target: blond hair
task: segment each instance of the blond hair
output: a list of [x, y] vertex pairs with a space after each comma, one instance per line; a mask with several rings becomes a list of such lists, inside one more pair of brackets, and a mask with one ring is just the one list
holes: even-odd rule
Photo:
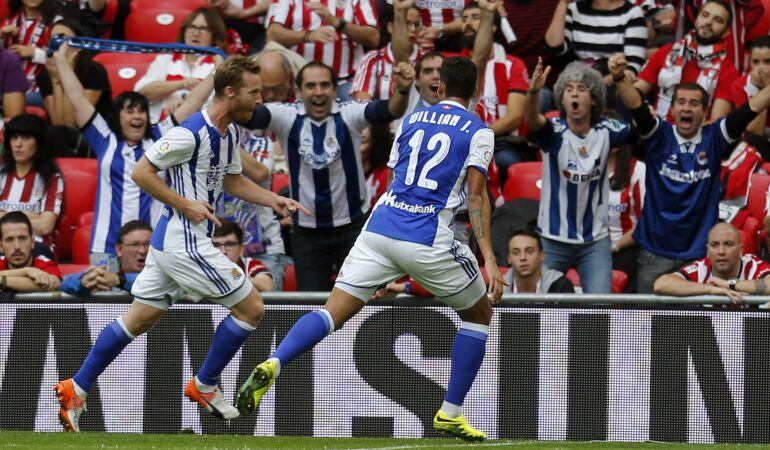
[[230, 86], [236, 90], [243, 86], [243, 73], [252, 73], [256, 75], [260, 74], [260, 67], [257, 62], [249, 58], [242, 56], [232, 56], [220, 65], [216, 70], [214, 77], [214, 88], [215, 96], [222, 96], [226, 87]]

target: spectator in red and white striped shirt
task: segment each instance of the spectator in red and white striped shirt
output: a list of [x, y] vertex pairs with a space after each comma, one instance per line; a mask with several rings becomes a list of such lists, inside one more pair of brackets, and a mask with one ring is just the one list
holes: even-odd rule
[[36, 240], [49, 246], [53, 245], [52, 234], [61, 211], [64, 183], [47, 145], [46, 124], [42, 119], [33, 115], [23, 114], [7, 122], [4, 132], [6, 151], [5, 163], [0, 170], [0, 214], [16, 211], [24, 212], [32, 223], [32, 229]]
[[16, 211], [4, 215], [0, 220], [0, 244], [3, 254], [0, 258], [0, 290], [4, 291], [9, 290], [17, 292], [33, 292], [56, 291], [60, 287], [62, 275], [56, 262], [45, 256], [36, 253], [34, 241], [32, 237], [32, 225], [28, 217], [21, 212]]
[[[424, 28], [419, 33], [420, 46], [424, 51], [441, 50], [447, 50], [447, 48], [443, 48], [442, 44], [449, 44], [451, 38], [462, 33], [463, 27], [461, 16], [464, 7], [471, 3], [471, 0], [416, 0], [415, 5], [420, 11]], [[437, 43], [438, 40], [438, 48], [433, 48]]]
[[411, 50], [410, 55], [399, 55], [391, 40], [395, 27], [394, 9], [388, 6], [381, 18], [382, 27], [381, 32], [381, 41], [388, 44], [377, 50], [370, 51], [364, 55], [353, 80], [350, 92], [351, 97], [358, 100], [386, 99], [390, 97], [392, 85], [391, 81], [393, 65], [400, 58], [407, 59], [413, 66], [422, 55], [422, 53], [416, 44], [418, 33], [422, 28], [422, 24], [419, 10], [413, 6], [408, 8], [405, 19]]
[[249, 280], [259, 292], [271, 291], [274, 288], [273, 277], [268, 268], [262, 262], [255, 258], [249, 257], [244, 257], [244, 234], [242, 229], [237, 223], [225, 220], [221, 220], [221, 225], [215, 228], [212, 238], [213, 245], [218, 249], [234, 263], [239, 265], [246, 275]]
[[611, 153], [608, 160], [609, 188], [608, 206], [610, 238], [612, 245], [613, 270], [620, 270], [626, 273], [629, 278], [627, 293], [635, 291], [639, 249], [631, 237], [634, 231], [642, 210], [645, 196], [645, 164], [631, 157], [631, 150], [629, 146], [623, 146]]
[[312, 2], [301, 0], [273, 0], [268, 15], [267, 41], [273, 40], [295, 51], [309, 61], [319, 61], [331, 67], [341, 82], [338, 88], [338, 96], [345, 99], [347, 91], [346, 83], [358, 68], [363, 54], [363, 48], [378, 48], [380, 43], [376, 13], [371, 0], [324, 0]]
[[742, 246], [740, 234], [736, 228], [726, 223], [718, 223], [709, 232], [707, 244], [707, 256], [682, 267], [676, 272], [663, 275], [656, 280], [654, 287], [656, 294], [680, 296], [703, 295], [726, 295], [735, 303], [741, 303], [744, 294], [766, 295], [768, 288], [766, 278], [770, 273], [770, 264], [751, 254], [741, 256]]
[[56, 0], [8, 0], [10, 16], [4, 20], [0, 26], [0, 35], [4, 40], [5, 47], [18, 55], [23, 61], [24, 71], [33, 91], [36, 91], [35, 77], [46, 63], [46, 49], [51, 33], [53, 23], [61, 17], [57, 14], [58, 8]]

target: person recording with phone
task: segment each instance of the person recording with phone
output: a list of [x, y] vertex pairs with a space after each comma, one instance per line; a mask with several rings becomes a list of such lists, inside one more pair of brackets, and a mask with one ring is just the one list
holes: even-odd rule
[[65, 277], [61, 285], [61, 291], [74, 295], [88, 295], [93, 292], [110, 291], [114, 288], [126, 291], [130, 290], [137, 275], [144, 267], [148, 253], [152, 229], [147, 223], [137, 220], [129, 222], [122, 226], [118, 234], [118, 242], [115, 247], [117, 258], [99, 261], [92, 260], [89, 268], [82, 272]]

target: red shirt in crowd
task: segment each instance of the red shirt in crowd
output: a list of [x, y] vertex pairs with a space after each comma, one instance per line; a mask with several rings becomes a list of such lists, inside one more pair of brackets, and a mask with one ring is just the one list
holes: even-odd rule
[[[746, 254], [741, 257], [741, 266], [738, 279], [742, 281], [749, 280], [757, 280], [770, 275], [770, 264], [751, 254]], [[698, 283], [705, 283], [712, 277], [712, 264], [709, 258], [705, 257], [690, 264], [686, 265], [679, 269], [678, 273], [682, 275], [686, 280]]]
[[[33, 259], [31, 267], [33, 267], [55, 276], [61, 280], [63, 277], [61, 272], [56, 262], [42, 255], [33, 256]], [[10, 270], [6, 256], [0, 256], [0, 271]]]

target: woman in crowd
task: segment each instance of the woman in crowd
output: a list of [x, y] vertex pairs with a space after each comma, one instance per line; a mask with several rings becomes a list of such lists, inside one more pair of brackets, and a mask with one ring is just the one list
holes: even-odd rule
[[[53, 59], [49, 58], [45, 68], [37, 75], [37, 83], [44, 101], [45, 108], [53, 126], [51, 137], [52, 142], [56, 142], [58, 156], [71, 156], [86, 157], [90, 152], [90, 147], [84, 141], [80, 132], [77, 127], [73, 106], [65, 94]], [[85, 95], [88, 101], [103, 117], [108, 117], [111, 108], [112, 96], [110, 84], [105, 68], [97, 62], [93, 61], [91, 52], [69, 48], [66, 60], [85, 89]], [[52, 31], [53, 36], [62, 35], [69, 37], [76, 37], [85, 35], [82, 25], [71, 19], [61, 19], [54, 24]]]
[[645, 164], [631, 157], [631, 146], [625, 145], [610, 154], [607, 167], [610, 187], [608, 207], [609, 217], [609, 229], [611, 244], [613, 269], [625, 272], [629, 278], [627, 291], [635, 292], [637, 266], [639, 248], [633, 240], [632, 235], [635, 229], [643, 207], [645, 192]]
[[64, 189], [64, 183], [57, 167], [47, 139], [47, 126], [41, 118], [27, 113], [13, 118], [5, 124], [4, 137], [5, 154], [4, 163], [0, 169], [0, 215], [13, 211], [22, 211], [30, 218], [36, 242], [44, 244], [47, 256], [52, 256], [53, 233], [60, 213]]
[[[186, 94], [211, 73], [215, 66], [214, 57], [210, 56], [171, 54], [161, 54], [156, 57], [146, 73], [135, 85], [135, 90], [147, 97], [150, 103], [150, 117], [152, 123], [157, 123], [173, 112], [182, 102]], [[206, 47], [216, 47], [226, 50], [226, 31], [224, 23], [218, 14], [212, 10], [205, 8], [199, 8], [188, 15], [180, 27], [178, 42], [193, 46]]]
[[[23, 60], [24, 70], [31, 87], [31, 91], [37, 92], [36, 81], [36, 76], [46, 63], [46, 50], [51, 34], [53, 23], [61, 17], [57, 15], [58, 8], [56, 0], [8, 0], [10, 15], [2, 23], [0, 27], [0, 36], [4, 41], [5, 47], [18, 55]], [[36, 95], [30, 95], [27, 99], [28, 103], [42, 106], [42, 99]]]

